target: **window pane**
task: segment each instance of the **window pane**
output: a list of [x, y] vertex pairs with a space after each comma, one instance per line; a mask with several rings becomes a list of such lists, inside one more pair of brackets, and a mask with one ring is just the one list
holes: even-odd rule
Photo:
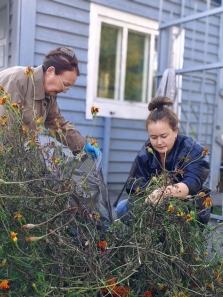
[[155, 95], [156, 91], [156, 83], [157, 79], [156, 78], [157, 65], [157, 61], [158, 45], [158, 38], [156, 35], [155, 40], [154, 50], [153, 63], [152, 67], [153, 71], [153, 77], [152, 92], [152, 96], [151, 100]]
[[100, 97], [114, 99], [115, 97], [115, 90], [116, 72], [117, 56], [118, 38], [119, 28], [114, 26], [110, 26], [102, 23], [101, 32], [100, 51], [99, 62], [99, 74], [98, 79], [97, 96]]
[[147, 101], [148, 76], [149, 49], [149, 44], [150, 39], [148, 35], [141, 34], [137, 32], [130, 31], [128, 32], [127, 55], [126, 64], [125, 85], [125, 89], [124, 100], [139, 102], [143, 102]]

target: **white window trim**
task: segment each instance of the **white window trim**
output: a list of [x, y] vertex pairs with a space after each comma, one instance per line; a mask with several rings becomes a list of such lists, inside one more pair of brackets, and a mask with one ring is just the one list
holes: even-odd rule
[[[144, 33], [151, 34], [151, 46], [154, 46], [155, 35], [158, 35], [158, 22], [134, 15], [116, 10], [93, 3], [90, 4], [90, 25], [89, 29], [88, 52], [87, 79], [86, 102], [86, 119], [92, 119], [91, 108], [93, 106], [99, 107], [99, 112], [98, 116], [109, 117], [113, 117], [127, 119], [146, 119], [148, 115], [148, 103], [143, 103], [123, 101], [123, 98], [118, 98], [121, 100], [113, 100], [105, 98], [97, 98], [97, 82], [99, 53], [100, 33], [102, 21], [125, 28], [125, 22], [128, 28], [134, 30]], [[153, 73], [150, 66], [149, 73], [149, 77]], [[152, 65], [152, 61], [150, 59], [150, 65]], [[122, 88], [125, 84], [121, 84]], [[122, 74], [121, 79], [124, 79]], [[147, 89], [151, 89], [151, 87]]]

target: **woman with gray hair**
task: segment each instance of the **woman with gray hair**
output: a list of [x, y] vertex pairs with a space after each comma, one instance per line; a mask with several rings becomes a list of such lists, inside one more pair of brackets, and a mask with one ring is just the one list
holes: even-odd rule
[[[10, 94], [13, 101], [18, 104], [24, 124], [31, 130], [36, 130], [36, 120], [41, 118], [46, 128], [54, 131], [58, 141], [62, 141], [65, 146], [66, 144], [75, 155], [77, 153], [82, 149], [89, 153], [94, 157], [99, 156], [99, 149], [89, 143], [86, 144], [86, 138], [78, 132], [72, 124], [63, 117], [57, 103], [57, 95], [62, 92], [65, 93], [74, 85], [79, 75], [78, 61], [74, 53], [70, 48], [61, 47], [47, 53], [43, 62], [43, 64], [35, 68], [18, 66], [6, 69], [0, 72], [0, 85]], [[4, 116], [6, 113], [3, 103], [0, 107], [0, 116]], [[58, 126], [62, 130], [63, 138], [58, 133]], [[15, 119], [11, 118], [9, 119], [8, 124]]]

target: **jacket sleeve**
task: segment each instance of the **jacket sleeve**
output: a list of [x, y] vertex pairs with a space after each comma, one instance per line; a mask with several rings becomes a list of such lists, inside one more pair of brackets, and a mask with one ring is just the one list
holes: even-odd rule
[[139, 187], [141, 192], [143, 187], [144, 188], [150, 179], [151, 177], [148, 170], [150, 166], [147, 164], [149, 163], [148, 156], [144, 147], [143, 147], [140, 152], [139, 152], [132, 165], [126, 184], [126, 191], [129, 195], [129, 193], [134, 193], [137, 187], [138, 188]]
[[[78, 132], [72, 124], [62, 116], [55, 97], [51, 99], [52, 104], [51, 106], [48, 113], [47, 117], [45, 121], [45, 127], [49, 129], [51, 129], [56, 133], [56, 137], [58, 141], [63, 143], [63, 144], [68, 146], [71, 151], [75, 154], [79, 152], [84, 146], [86, 143], [86, 138]], [[60, 127], [62, 131], [62, 136], [61, 136], [57, 133], [58, 129], [57, 125], [55, 123], [55, 119], [57, 119]]]
[[189, 189], [189, 195], [194, 195], [198, 193], [201, 189], [203, 184], [206, 180], [209, 174], [210, 170], [210, 165], [206, 157], [202, 157], [202, 151], [201, 149], [200, 154], [197, 154], [191, 158], [189, 162], [184, 166], [183, 171], [184, 172], [182, 181], [181, 182], [187, 185]]
[[[21, 103], [24, 101], [24, 98], [27, 91], [28, 85], [28, 80], [24, 75], [24, 78], [22, 79], [18, 79], [14, 73], [13, 75], [13, 73], [9, 75], [1, 73], [0, 78], [0, 85], [4, 87], [4, 90], [10, 94], [12, 102]], [[2, 105], [0, 105], [0, 116], [5, 115], [6, 113], [5, 107]], [[13, 119], [14, 118], [10, 118], [11, 122]]]

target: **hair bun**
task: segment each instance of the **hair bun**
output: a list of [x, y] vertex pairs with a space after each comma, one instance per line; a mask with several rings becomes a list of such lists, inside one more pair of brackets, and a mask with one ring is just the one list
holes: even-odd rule
[[172, 106], [173, 104], [173, 103], [168, 97], [162, 96], [157, 96], [159, 97], [154, 97], [151, 101], [148, 106], [148, 110], [151, 111], [152, 111], [156, 109], [158, 110], [162, 110], [164, 106]]

